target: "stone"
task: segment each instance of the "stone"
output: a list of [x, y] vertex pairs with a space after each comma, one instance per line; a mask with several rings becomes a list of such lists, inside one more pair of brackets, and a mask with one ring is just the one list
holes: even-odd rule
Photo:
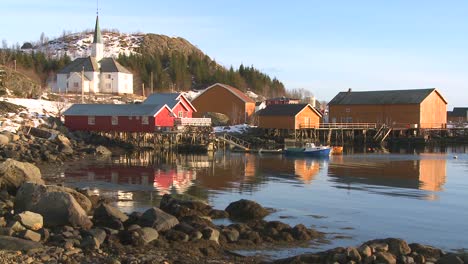
[[371, 248], [373, 253], [380, 252], [387, 252], [389, 247], [388, 244], [384, 243], [380, 240], [375, 240], [373, 241], [369, 241], [367, 245]]
[[411, 249], [407, 243], [407, 242], [401, 239], [393, 238], [388, 238], [384, 240], [387, 245], [388, 243], [389, 248], [388, 251], [394, 255], [397, 256], [401, 256], [408, 255], [410, 252], [411, 254]]
[[88, 213], [92, 210], [92, 204], [89, 198], [83, 194], [71, 188], [66, 187], [62, 186], [52, 185], [47, 185], [46, 188], [48, 192], [65, 192], [70, 194], [74, 197], [78, 204], [82, 207], [84, 211]]
[[226, 228], [222, 230], [223, 235], [225, 236], [228, 242], [234, 242], [238, 241], [239, 237], [239, 231], [233, 228]]
[[1, 227], [0, 230], [0, 236], [12, 236], [15, 232], [12, 228], [8, 227]]
[[95, 250], [100, 248], [101, 244], [97, 238], [93, 236], [87, 236], [83, 238], [80, 244], [80, 247], [84, 249], [88, 249]]
[[129, 231], [133, 231], [139, 229], [141, 229], [141, 226], [134, 224], [130, 225], [127, 229]]
[[312, 237], [308, 234], [307, 229], [304, 225], [300, 224], [297, 224], [291, 231], [291, 233], [296, 240], [310, 240], [311, 238]]
[[165, 237], [166, 239], [172, 241], [181, 241], [185, 242], [189, 241], [189, 236], [187, 233], [177, 230], [172, 229], [167, 231], [166, 230]]
[[232, 203], [227, 206], [225, 210], [229, 213], [230, 218], [239, 220], [244, 221], [250, 220], [261, 219], [269, 214], [269, 211], [257, 203], [250, 200], [242, 199]]
[[27, 251], [33, 249], [42, 248], [43, 246], [41, 243], [27, 240], [19, 238], [6, 236], [0, 236], [0, 249], [2, 250], [23, 251]]
[[361, 262], [362, 258], [357, 249], [353, 247], [350, 247], [346, 248], [346, 255], [348, 259], [356, 262], [359, 263]]
[[41, 240], [41, 234], [30, 230], [26, 230], [22, 232], [21, 232], [20, 236], [25, 239], [33, 241], [38, 242]]
[[359, 252], [362, 257], [370, 257], [372, 254], [372, 249], [368, 246], [364, 244], [365, 245], [360, 246], [358, 249]]
[[437, 260], [436, 264], [463, 264], [464, 262], [463, 260], [459, 258], [456, 254], [448, 254], [441, 257], [441, 258]]
[[177, 218], [165, 212], [158, 208], [154, 207], [153, 207], [144, 212], [139, 221], [140, 226], [147, 227], [151, 227], [155, 229], [159, 232], [161, 231], [165, 231], [170, 229], [176, 225], [180, 223], [179, 222]]
[[142, 228], [137, 230], [138, 233], [140, 233], [142, 239], [145, 244], [149, 243], [150, 242], [159, 238], [159, 234], [157, 230], [153, 228], [149, 227], [144, 227]]
[[31, 182], [39, 184], [44, 184], [44, 181], [42, 180], [40, 170], [34, 165], [30, 163], [26, 162], [21, 162], [11, 159], [7, 159], [6, 161], [0, 164], [0, 186], [3, 186], [10, 190], [14, 192], [25, 182]]
[[10, 228], [15, 232], [19, 232], [24, 231], [27, 229], [18, 221], [13, 221], [9, 223], [8, 226]]
[[7, 145], [10, 141], [9, 137], [5, 135], [1, 134], [0, 135], [0, 146], [2, 146]]
[[15, 215], [14, 219], [20, 221], [22, 225], [31, 230], [36, 231], [42, 228], [43, 226], [43, 219], [42, 215], [33, 212], [27, 211], [26, 211], [19, 214]]
[[19, 212], [26, 211], [30, 211], [43, 215], [44, 226], [48, 227], [68, 225], [76, 227], [81, 227], [88, 230], [92, 225], [86, 213], [73, 196], [69, 193], [57, 190], [58, 191], [48, 191], [47, 186], [31, 183], [24, 183], [18, 191], [15, 200], [15, 211]]
[[412, 252], [415, 252], [419, 254], [420, 255], [424, 256], [424, 258], [432, 258], [439, 259], [443, 254], [442, 250], [429, 246], [424, 245], [416, 243], [413, 243], [408, 246], [411, 248]]
[[105, 243], [104, 242], [107, 236], [106, 231], [102, 229], [98, 228], [93, 228], [86, 232], [90, 235], [94, 237], [98, 240], [99, 244]]
[[98, 146], [95, 151], [97, 155], [106, 156], [112, 155], [112, 152], [110, 150], [103, 146]]
[[375, 254], [376, 258], [376, 262], [378, 263], [387, 264], [397, 264], [396, 259], [394, 255], [388, 252], [385, 252], [381, 251], [383, 252], [378, 252]]
[[206, 228], [202, 230], [203, 238], [207, 240], [216, 241], [214, 242], [219, 243], [219, 240], [220, 232], [216, 229], [208, 227], [206, 227]]
[[209, 217], [213, 219], [220, 219], [227, 218], [229, 217], [229, 213], [223, 210], [218, 210], [214, 209], [209, 212]]
[[97, 208], [95, 209], [93, 217], [93, 222], [94, 220], [95, 225], [107, 227], [119, 230], [123, 230], [123, 222], [127, 221], [129, 217], [125, 214], [115, 207], [106, 204], [102, 204]]

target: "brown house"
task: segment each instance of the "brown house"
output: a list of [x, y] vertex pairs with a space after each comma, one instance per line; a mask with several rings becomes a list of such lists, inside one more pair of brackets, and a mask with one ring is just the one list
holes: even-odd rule
[[456, 123], [464, 123], [468, 122], [468, 108], [464, 107], [454, 107], [453, 111], [448, 111], [447, 114], [447, 118], [449, 122]]
[[239, 90], [226, 84], [217, 83], [207, 88], [202, 94], [201, 94], [192, 101], [192, 103], [198, 112], [194, 113], [194, 117], [203, 117], [204, 114], [208, 112], [222, 113], [228, 116], [230, 124], [236, 124], [247, 123], [252, 115], [255, 111], [255, 101]]
[[319, 127], [320, 119], [322, 115], [319, 111], [314, 108], [309, 104], [280, 104], [276, 105], [271, 105], [257, 112], [258, 120], [258, 128], [292, 129], [309, 128], [314, 128]]
[[329, 103], [329, 123], [368, 123], [385, 124], [394, 128], [445, 128], [447, 121], [447, 102], [441, 94], [434, 88], [430, 89], [399, 90], [383, 91], [351, 92], [341, 92], [332, 99]]

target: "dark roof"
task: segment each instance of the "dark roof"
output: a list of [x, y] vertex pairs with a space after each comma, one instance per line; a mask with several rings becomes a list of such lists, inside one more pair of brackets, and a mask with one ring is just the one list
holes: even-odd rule
[[96, 18], [95, 30], [94, 33], [93, 43], [101, 43], [101, 44], [103, 43], [102, 38], [101, 31], [100, 29], [98, 15]]
[[131, 72], [121, 65], [113, 58], [104, 58], [100, 61], [101, 67], [101, 72], [119, 72], [131, 74]]
[[61, 70], [57, 73], [61, 74], [65, 74], [73, 72], [80, 72], [83, 70], [83, 66], [85, 72], [92, 72], [99, 71], [99, 67], [94, 57], [87, 57], [85, 58], [78, 58], [73, 61], [66, 66]]
[[284, 97], [279, 97], [267, 99], [267, 101], [287, 101], [296, 100], [300, 100], [295, 98], [290, 98], [286, 97], [282, 96]]
[[150, 104], [154, 105], [167, 104], [171, 109], [180, 101], [176, 99], [178, 98], [180, 94], [178, 93], [154, 93], [147, 97], [142, 103], [143, 104]]
[[154, 116], [164, 105], [154, 105], [132, 104], [74, 104], [64, 112], [64, 116]]
[[318, 110], [314, 109], [311, 105], [307, 104], [278, 104], [276, 105], [270, 105], [263, 109], [257, 112], [257, 115], [262, 116], [294, 116], [298, 114], [300, 112], [306, 107], [310, 106], [319, 116], [322, 116]]
[[449, 116], [456, 117], [467, 117], [468, 115], [468, 107], [454, 107], [453, 111], [448, 111]]
[[[423, 89], [401, 90], [373, 91], [351, 92], [341, 92], [332, 99], [329, 103], [329, 105], [358, 105], [365, 104], [363, 105], [396, 104], [418, 104], [422, 102], [431, 92], [436, 91], [435, 87], [430, 89]], [[446, 99], [442, 98], [444, 101]]]

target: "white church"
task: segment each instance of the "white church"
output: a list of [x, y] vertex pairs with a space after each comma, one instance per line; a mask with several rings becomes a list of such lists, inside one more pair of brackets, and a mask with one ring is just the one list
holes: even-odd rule
[[77, 58], [57, 73], [57, 85], [52, 91], [58, 93], [81, 93], [82, 91], [86, 93], [124, 94], [133, 94], [133, 74], [128, 70], [117, 62], [114, 58], [104, 57], [104, 46], [99, 25], [99, 19], [97, 15], [96, 20], [93, 42], [91, 46], [91, 56], [83, 58]]

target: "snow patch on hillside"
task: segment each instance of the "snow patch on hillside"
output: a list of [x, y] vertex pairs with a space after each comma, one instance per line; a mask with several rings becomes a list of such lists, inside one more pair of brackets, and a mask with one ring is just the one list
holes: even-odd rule
[[[26, 52], [40, 51], [53, 57], [58, 57], [63, 56], [66, 54], [73, 60], [77, 58], [91, 56], [91, 45], [93, 42], [93, 32], [88, 33], [77, 33], [69, 35], [50, 41], [47, 43], [31, 49], [22, 50]], [[102, 36], [104, 44], [104, 57], [117, 57], [121, 54], [129, 55], [133, 53], [137, 53], [136, 49], [140, 47], [144, 37], [144, 34], [128, 34], [112, 32], [103, 32]]]

